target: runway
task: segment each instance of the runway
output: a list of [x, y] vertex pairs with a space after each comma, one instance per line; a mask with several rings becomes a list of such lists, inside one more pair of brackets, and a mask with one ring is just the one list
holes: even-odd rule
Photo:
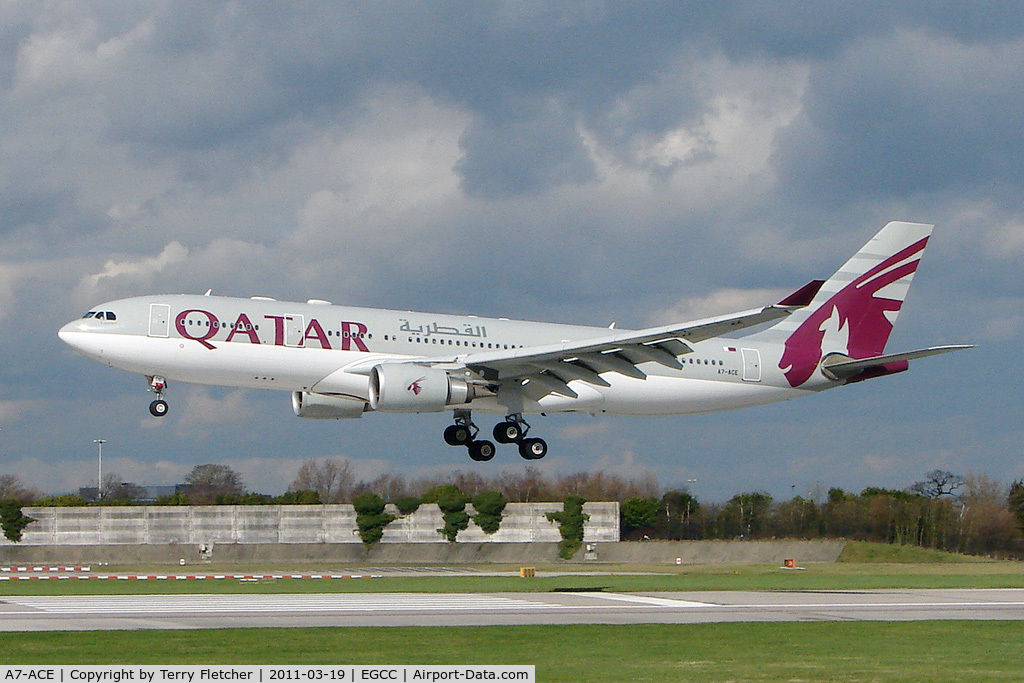
[[406, 593], [233, 595], [149, 595], [0, 597], [0, 631], [23, 631], [358, 626], [469, 626], [523, 624], [605, 624], [816, 621], [1024, 620], [1024, 589], [978, 589], [908, 590], [864, 591], [732, 591], [636, 594], [599, 592], [444, 594]]

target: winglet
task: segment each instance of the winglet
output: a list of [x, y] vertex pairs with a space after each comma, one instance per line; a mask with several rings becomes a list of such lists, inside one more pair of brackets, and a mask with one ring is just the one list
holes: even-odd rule
[[795, 292], [786, 297], [777, 304], [778, 306], [791, 307], [804, 307], [810, 304], [826, 281], [824, 280], [813, 280]]

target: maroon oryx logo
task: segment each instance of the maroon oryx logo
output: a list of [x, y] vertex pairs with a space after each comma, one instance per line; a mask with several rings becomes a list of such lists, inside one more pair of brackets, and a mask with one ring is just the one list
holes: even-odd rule
[[852, 281], [811, 314], [788, 338], [779, 364], [792, 388], [800, 386], [811, 377], [822, 357], [826, 323], [835, 315], [839, 316], [837, 328], [849, 334], [847, 348], [841, 350], [854, 359], [866, 358], [882, 354], [893, 326], [887, 314], [896, 314], [902, 306], [902, 300], [875, 296], [885, 287], [915, 272], [920, 262], [920, 257], [908, 260], [922, 252], [929, 240], [925, 237], [875, 266]]
[[421, 382], [427, 378], [425, 376], [413, 381], [413, 382], [408, 385], [407, 390], [413, 392], [417, 396], [421, 393], [422, 389]]

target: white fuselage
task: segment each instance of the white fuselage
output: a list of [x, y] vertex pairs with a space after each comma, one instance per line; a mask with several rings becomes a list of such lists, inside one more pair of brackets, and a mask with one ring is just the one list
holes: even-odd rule
[[[290, 303], [261, 298], [250, 299], [172, 294], [125, 299], [100, 305], [88, 317], [68, 323], [59, 332], [60, 338], [82, 354], [107, 365], [141, 375], [189, 383], [324, 394], [369, 401], [368, 368], [375, 363], [458, 357], [497, 350], [510, 352], [608, 335], [609, 329], [511, 320], [337, 306], [324, 302]], [[789, 399], [836, 385], [820, 375], [794, 390], [778, 368], [783, 349], [779, 344], [715, 337], [692, 345], [694, 351], [678, 357], [682, 368], [672, 368], [653, 362], [642, 364], [643, 379], [611, 371], [599, 373], [607, 386], [576, 380], [568, 383], [577, 397], [554, 393], [524, 401], [522, 413], [575, 412], [623, 415], [681, 415], [725, 410]], [[482, 396], [465, 407], [492, 413], [510, 412], [495, 396]]]

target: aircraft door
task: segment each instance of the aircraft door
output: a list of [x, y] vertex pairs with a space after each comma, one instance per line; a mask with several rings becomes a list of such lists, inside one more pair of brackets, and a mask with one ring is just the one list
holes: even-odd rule
[[743, 362], [743, 373], [742, 380], [750, 382], [761, 382], [761, 363], [759, 350], [755, 349], [745, 349], [741, 349]]
[[305, 332], [304, 321], [304, 316], [300, 315], [287, 315], [285, 318], [285, 346], [297, 347], [303, 345], [303, 337]]
[[169, 336], [170, 305], [164, 304], [150, 304], [150, 310], [149, 327], [148, 336], [165, 338]]

